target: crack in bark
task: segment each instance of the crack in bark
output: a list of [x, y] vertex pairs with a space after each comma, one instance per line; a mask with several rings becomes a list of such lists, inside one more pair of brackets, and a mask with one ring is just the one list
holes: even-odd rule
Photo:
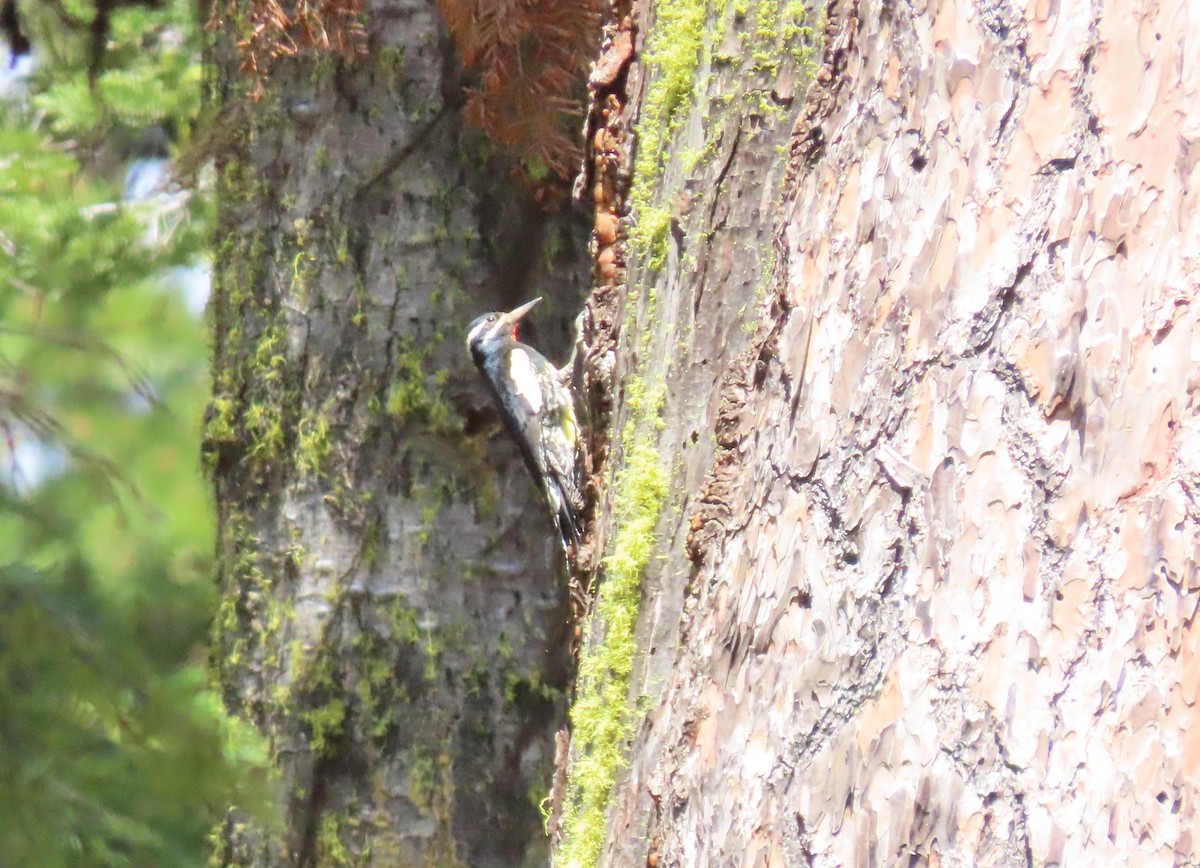
[[385, 161], [381, 168], [370, 178], [360, 185], [348, 202], [359, 200], [373, 192], [376, 187], [391, 174], [403, 166], [410, 156], [416, 153], [429, 138], [437, 127], [455, 108], [447, 104], [443, 104], [434, 117], [415, 133], [404, 145]]

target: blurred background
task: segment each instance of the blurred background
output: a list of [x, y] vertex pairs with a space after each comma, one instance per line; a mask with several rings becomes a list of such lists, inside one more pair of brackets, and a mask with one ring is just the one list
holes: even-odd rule
[[228, 719], [207, 683], [205, 645], [216, 597], [212, 583], [213, 515], [199, 456], [200, 417], [209, 391], [205, 315], [212, 199], [202, 173], [178, 168], [203, 164], [192, 136], [201, 106], [200, 24], [195, 0], [5, 2], [0, 7], [0, 426], [0, 866], [110, 865], [165, 866], [205, 864], [207, 837], [229, 803], [265, 804], [264, 750], [252, 730]]

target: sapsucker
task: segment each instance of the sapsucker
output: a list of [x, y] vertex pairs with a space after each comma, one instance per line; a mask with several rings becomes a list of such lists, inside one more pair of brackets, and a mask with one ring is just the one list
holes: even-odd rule
[[541, 300], [536, 298], [508, 312], [492, 312], [481, 315], [471, 323], [467, 338], [467, 347], [475, 364], [482, 374], [508, 431], [518, 444], [528, 469], [547, 500], [565, 551], [571, 553], [579, 544], [579, 514], [582, 507], [582, 492], [576, 461], [576, 448], [579, 432], [571, 391], [564, 383], [564, 377], [541, 353], [517, 339], [520, 320]]

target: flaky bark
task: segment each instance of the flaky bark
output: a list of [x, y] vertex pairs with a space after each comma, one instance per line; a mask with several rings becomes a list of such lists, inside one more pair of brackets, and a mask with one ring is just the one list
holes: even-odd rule
[[224, 22], [213, 55], [229, 144], [219, 156], [219, 228], [214, 302], [214, 399], [206, 421], [206, 452], [215, 481], [222, 602], [212, 659], [225, 701], [268, 735], [286, 808], [283, 829], [263, 829], [235, 811], [219, 833], [218, 862], [242, 865], [516, 865], [545, 851], [537, 805], [548, 789], [569, 670], [567, 608], [559, 548], [543, 504], [501, 427], [462, 345], [472, 316], [540, 294], [548, 297], [529, 334], [554, 357], [566, 356], [571, 321], [586, 279], [586, 254], [569, 217], [549, 218], [530, 202], [494, 149], [460, 122], [452, 49], [432, 3], [380, 0], [366, 9], [367, 51], [356, 61], [311, 51], [275, 64], [259, 101], [245, 101], [235, 21]]
[[[668, 254], [655, 264], [653, 239], [628, 245], [629, 286], [639, 289], [638, 306], [622, 301], [610, 487], [617, 492], [639, 434], [649, 438], [672, 482], [658, 515], [654, 554], [645, 562], [630, 705], [636, 725], [631, 758], [608, 804], [602, 857], [608, 865], [832, 865], [910, 862], [1120, 864], [1197, 861], [1197, 651], [1199, 427], [1197, 417], [1200, 73], [1186, 3], [1004, 6], [947, 2], [932, 6], [834, 0], [818, 41], [819, 71], [791, 137], [786, 179], [770, 131], [735, 88], [752, 69], [750, 51], [733, 50], [729, 77], [702, 75], [669, 133], [668, 156], [645, 201], [674, 208]], [[656, 14], [635, 10], [643, 59], [629, 77], [633, 116], [645, 119], [644, 90], [670, 72], [653, 61]], [[700, 67], [738, 34], [720, 9], [705, 12]], [[664, 369], [661, 413], [640, 414], [627, 385]], [[601, 511], [597, 540], [619, 540], [622, 515]], [[686, 168], [685, 149], [706, 148], [710, 158]], [[754, 306], [756, 275], [768, 275], [766, 298]], [[585, 655], [604, 641], [604, 627], [594, 625]], [[755, 331], [744, 350], [737, 311]]]

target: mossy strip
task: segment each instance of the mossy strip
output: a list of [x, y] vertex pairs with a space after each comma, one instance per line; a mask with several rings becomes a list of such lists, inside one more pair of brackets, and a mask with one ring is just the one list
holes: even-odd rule
[[576, 699], [571, 711], [575, 755], [563, 819], [564, 838], [556, 862], [567, 867], [596, 865], [604, 839], [606, 810], [617, 775], [627, 764], [628, 744], [635, 727], [637, 702], [629, 694], [636, 650], [636, 634], [642, 576], [651, 558], [656, 540], [655, 530], [668, 490], [668, 475], [659, 458], [655, 437], [664, 394], [662, 385], [647, 389], [639, 379], [628, 387], [632, 418], [623, 431], [625, 462], [616, 482], [616, 529], [611, 553], [604, 559], [604, 580], [599, 589], [593, 616], [593, 631], [602, 638], [583, 653], [579, 663]]
[[[686, 177], [714, 158], [712, 135], [708, 134], [703, 147], [673, 148], [671, 143], [694, 111], [705, 113], [705, 124], [713, 107], [699, 104], [706, 99], [718, 104], [737, 99], [742, 111], [764, 117], [769, 125], [784, 122], [789, 115], [791, 100], [777, 100], [772, 93], [778, 80], [793, 78], [784, 74], [784, 65], [791, 66], [801, 86], [815, 73], [813, 45], [814, 33], [806, 0], [658, 0], [643, 57], [648, 84], [635, 128], [637, 145], [630, 199], [634, 220], [629, 233], [634, 247], [652, 271], [662, 267], [666, 258], [666, 239], [672, 215], [670, 201], [682, 178], [664, 178], [673, 150], [678, 156], [678, 169]], [[722, 93], [705, 96], [714, 64], [737, 67], [734, 83]]]
[[652, 267], [660, 267], [665, 259], [665, 240], [670, 221], [670, 211], [661, 201], [657, 188], [669, 140], [683, 122], [693, 98], [708, 12], [708, 4], [702, 0], [660, 0], [655, 7], [655, 20], [650, 32], [644, 56], [648, 85], [636, 127], [637, 148], [634, 169], [634, 183], [630, 194], [632, 210], [636, 218], [632, 231], [633, 246], [640, 249]]

